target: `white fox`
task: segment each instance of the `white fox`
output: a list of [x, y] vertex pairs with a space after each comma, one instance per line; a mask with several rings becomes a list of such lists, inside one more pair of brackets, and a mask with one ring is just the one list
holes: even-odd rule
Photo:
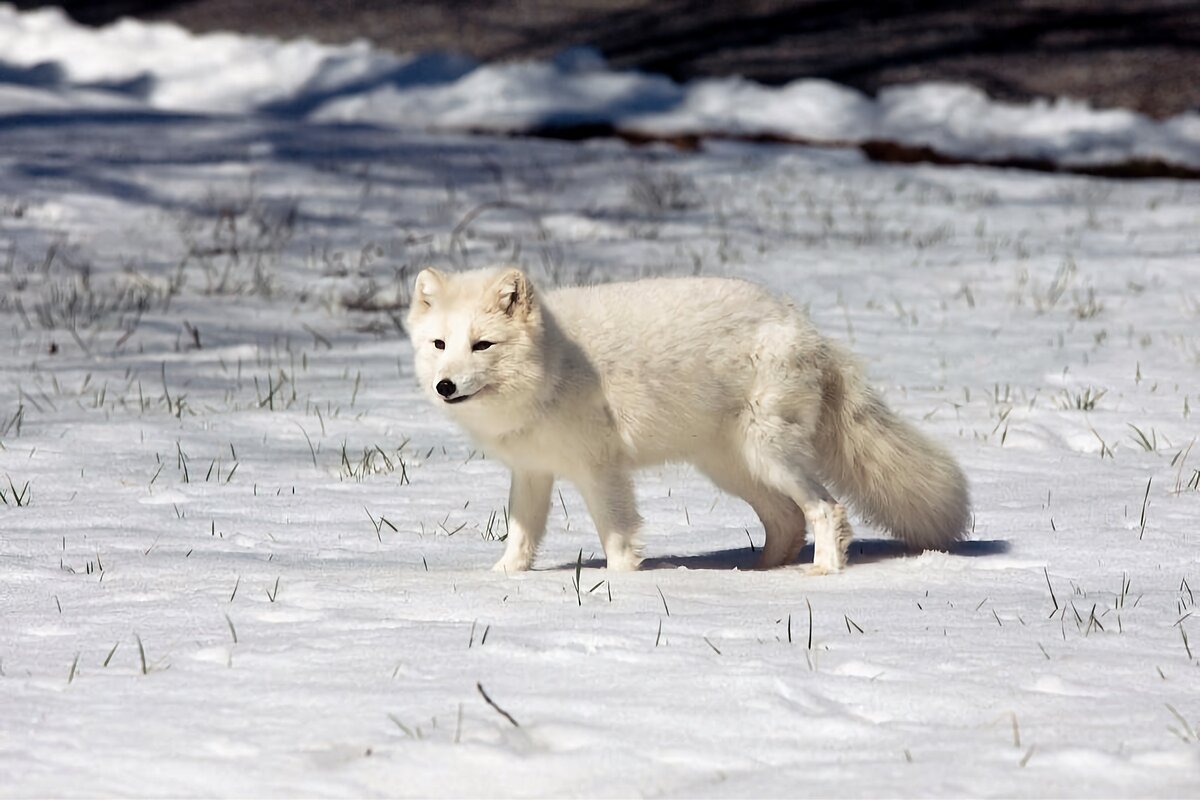
[[495, 570], [511, 572], [530, 569], [545, 529], [554, 478], [568, 478], [580, 491], [594, 521], [610, 570], [633, 570], [641, 564], [640, 526], [632, 480], [634, 469], [666, 462], [689, 462], [722, 489], [748, 502], [766, 530], [759, 567], [768, 568], [794, 562], [805, 543], [806, 520], [815, 533], [813, 572], [835, 571], [843, 567], [851, 534], [844, 509], [824, 487], [844, 493], [860, 513], [914, 548], [943, 548], [964, 536], [970, 513], [967, 483], [950, 454], [891, 412], [867, 384], [854, 360], [839, 346], [819, 335], [799, 310], [752, 283], [720, 278], [654, 279], [538, 293], [522, 270], [510, 268], [447, 274], [428, 268], [417, 275], [408, 319], [418, 377], [427, 393], [490, 454], [512, 469], [506, 549]]

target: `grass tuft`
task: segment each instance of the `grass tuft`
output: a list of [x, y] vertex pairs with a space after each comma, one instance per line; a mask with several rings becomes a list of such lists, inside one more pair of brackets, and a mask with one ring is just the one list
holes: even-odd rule
[[1167, 727], [1185, 742], [1192, 743], [1200, 742], [1200, 735], [1198, 735], [1196, 730], [1178, 710], [1169, 703], [1164, 703], [1165, 706], [1172, 715], [1181, 724], [1181, 730], [1177, 730], [1170, 726]]
[[9, 489], [6, 493], [5, 489], [0, 488], [0, 502], [7, 506], [20, 507], [25, 507], [29, 505], [32, 498], [30, 484], [27, 480], [19, 490], [10, 476], [6, 476]]

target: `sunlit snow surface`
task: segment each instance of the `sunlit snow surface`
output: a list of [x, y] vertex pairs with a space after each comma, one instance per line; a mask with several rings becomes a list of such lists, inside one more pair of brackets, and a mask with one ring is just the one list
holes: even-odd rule
[[[0, 89], [0, 659], [0, 794], [7, 796], [537, 796], [1196, 796], [1200, 782], [1200, 626], [1192, 612], [1200, 582], [1200, 424], [1200, 184], [1164, 181], [1130, 183], [985, 170], [879, 167], [845, 151], [724, 145], [693, 153], [409, 132], [257, 114], [197, 115], [118, 100], [107, 90], [20, 80]], [[420, 265], [478, 266], [520, 262], [545, 284], [691, 272], [748, 277], [796, 298], [826, 333], [854, 347], [892, 406], [951, 447], [972, 480], [976, 513], [972, 539], [949, 553], [908, 554], [862, 523], [846, 573], [814, 579], [797, 568], [751, 571], [762, 533], [750, 511], [680, 467], [647, 472], [639, 484], [649, 561], [641, 573], [607, 575], [586, 509], [568, 484], [556, 498], [538, 571], [508, 578], [486, 571], [502, 550], [507, 476], [422, 399], [399, 323], [409, 280]], [[519, 727], [483, 701], [477, 682]]]

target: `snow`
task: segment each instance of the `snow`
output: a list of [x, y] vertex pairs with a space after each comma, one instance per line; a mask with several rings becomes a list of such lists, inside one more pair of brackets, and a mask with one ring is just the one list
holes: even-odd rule
[[[23, 13], [0, 3], [0, 82], [31, 83], [56, 94], [66, 88], [97, 88], [152, 109], [227, 114], [268, 112], [313, 120], [382, 125], [410, 130], [521, 132], [601, 123], [626, 133], [667, 137], [680, 135], [773, 136], [819, 143], [858, 143], [881, 139], [931, 148], [952, 157], [994, 160], [1033, 159], [1074, 167], [1119, 164], [1136, 158], [1200, 169], [1200, 113], [1190, 112], [1160, 122], [1123, 109], [1092, 109], [1087, 103], [1065, 98], [1021, 104], [996, 102], [974, 87], [937, 82], [885, 88], [876, 99], [824, 80], [803, 79], [772, 88], [734, 77], [697, 80], [680, 85], [660, 75], [611, 70], [599, 54], [584, 47], [566, 51], [553, 61], [483, 64], [453, 53], [390, 55], [362, 41], [339, 46], [219, 33], [196, 36], [175, 25], [124, 20], [96, 31], [75, 25], [57, 8]], [[37, 109], [46, 102], [33, 95], [25, 103]], [[10, 98], [9, 110], [20, 107], [20, 98]]]
[[[1200, 585], [1198, 370], [1200, 363], [1200, 184], [1178, 181], [1127, 182], [971, 168], [881, 166], [852, 151], [713, 142], [692, 153], [602, 141], [577, 144], [428, 131], [447, 110], [393, 129], [368, 112], [380, 91], [367, 78], [411, 68], [430, 88], [455, 59], [191, 34], [132, 22], [91, 34], [46, 11], [24, 14], [0, 10], [7, 83], [0, 86], [0, 635], [0, 796], [881, 796], [1195, 796], [1200, 782], [1200, 646], [1193, 593]], [[501, 551], [507, 478], [421, 397], [397, 319], [417, 268], [475, 266], [520, 262], [542, 283], [693, 273], [749, 277], [797, 299], [825, 332], [859, 352], [891, 405], [955, 451], [972, 482], [976, 514], [971, 540], [947, 553], [908, 554], [861, 522], [845, 573], [814, 579], [798, 568], [751, 571], [761, 532], [751, 512], [681, 467], [648, 471], [638, 483], [650, 560], [639, 574], [605, 573], [587, 512], [569, 485], [560, 486], [538, 570], [509, 578], [486, 571]], [[499, 93], [503, 73], [548, 76], [535, 96], [512, 95], [537, 115], [582, 113], [555, 70], [615, 108], [637, 76], [608, 73], [579, 53], [553, 65], [480, 66], [446, 82], [428, 102], [514, 108], [462, 88]], [[197, 40], [245, 60], [246, 70], [212, 70], [191, 94], [185, 52]], [[723, 125], [719, 95], [773, 91], [734, 81], [708, 95], [688, 86], [685, 99]], [[812, 114], [836, 117], [843, 88], [812, 85]], [[1060, 103], [1025, 110], [1050, 138], [1064, 134]], [[321, 112], [357, 97], [364, 110], [352, 125], [327, 121]], [[971, 142], [970, 119], [930, 130]], [[1105, 125], [1155, 125], [1116, 111]], [[303, 90], [319, 72], [328, 104]], [[137, 81], [145, 94], [111, 88]]]

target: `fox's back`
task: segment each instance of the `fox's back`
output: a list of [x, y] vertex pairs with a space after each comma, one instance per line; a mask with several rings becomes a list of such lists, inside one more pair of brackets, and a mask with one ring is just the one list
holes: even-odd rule
[[667, 451], [689, 438], [711, 436], [744, 409], [755, 385], [757, 356], [773, 328], [794, 336], [799, 326], [807, 328], [800, 313], [755, 284], [737, 280], [716, 278], [655, 279], [549, 291], [544, 301], [564, 335], [584, 353], [601, 381], [606, 400], [630, 440], [654, 445], [647, 458], [672, 457]]
[[788, 320], [796, 313], [790, 305], [768, 293], [765, 289], [741, 280], [721, 278], [664, 278], [552, 290], [545, 301], [564, 331], [591, 355], [597, 365], [632, 367], [631, 359], [652, 361], [656, 367], [666, 363], [697, 368], [744, 352], [762, 325]]

